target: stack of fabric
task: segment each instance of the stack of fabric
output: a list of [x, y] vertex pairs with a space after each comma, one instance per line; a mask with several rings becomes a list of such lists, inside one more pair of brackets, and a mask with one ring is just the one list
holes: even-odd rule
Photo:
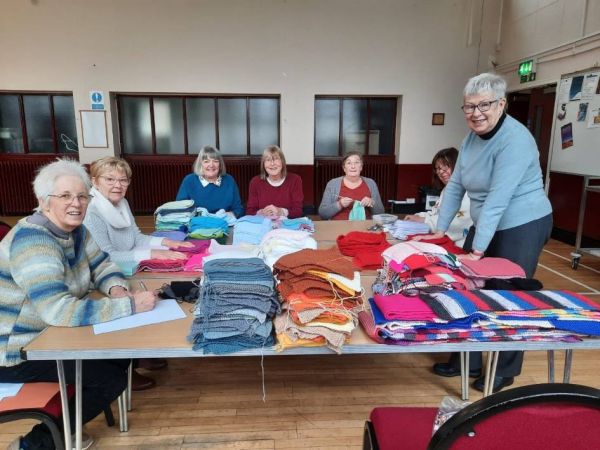
[[233, 226], [236, 222], [237, 219], [233, 213], [227, 213], [224, 209], [220, 209], [214, 213], [209, 213], [207, 209], [203, 207], [198, 207], [196, 210], [197, 215], [200, 216], [219, 218], [225, 220], [229, 226]]
[[296, 252], [303, 249], [317, 249], [317, 243], [315, 239], [311, 237], [309, 232], [284, 229], [274, 229], [265, 234], [260, 244], [260, 248], [261, 256], [267, 265], [272, 268], [276, 261], [281, 257], [288, 254]]
[[154, 214], [155, 216], [155, 229], [161, 231], [168, 231], [173, 230], [186, 231], [191, 218], [195, 216], [196, 212], [193, 200], [180, 200], [165, 203], [157, 208]]
[[340, 235], [337, 239], [337, 245], [342, 254], [354, 257], [353, 262], [355, 266], [361, 269], [378, 269], [382, 267], [383, 263], [382, 252], [391, 246], [387, 241], [385, 233], [377, 233], [353, 231], [345, 235]]
[[275, 228], [281, 228], [291, 230], [296, 230], [307, 231], [311, 233], [315, 231], [315, 229], [313, 221], [307, 217], [302, 217], [293, 219], [284, 218], [275, 222], [273, 226]]
[[379, 342], [403, 345], [414, 343], [426, 343], [441, 342], [518, 340], [537, 341], [574, 341], [586, 336], [600, 336], [600, 310], [595, 302], [574, 292], [551, 290], [523, 291], [490, 290], [456, 290], [440, 293], [423, 294], [419, 297], [407, 298], [393, 298], [389, 296], [375, 296], [371, 303], [372, 317], [361, 315], [360, 320], [369, 335]]
[[361, 290], [360, 273], [354, 271], [350, 262], [335, 248], [324, 250], [305, 249], [280, 257], [274, 265], [274, 272], [279, 282], [278, 288], [283, 304], [283, 313], [275, 318], [275, 325], [279, 350], [301, 346], [319, 346], [324, 345], [339, 353], [343, 345], [347, 341], [358, 322], [356, 314], [364, 308]]
[[205, 262], [203, 283], [198, 301], [194, 310], [194, 319], [188, 339], [193, 343], [193, 349], [204, 353], [225, 354], [252, 348], [261, 348], [274, 345], [272, 319], [279, 310], [279, 301], [277, 297], [273, 275], [270, 269], [259, 258], [249, 258], [245, 259], [221, 259]]
[[258, 215], [246, 215], [237, 220], [234, 226], [233, 244], [236, 245], [244, 243], [248, 244], [259, 245], [265, 234], [267, 234], [272, 228], [271, 220], [267, 217]]
[[430, 233], [429, 225], [424, 223], [420, 222], [405, 220], [396, 220], [393, 224], [385, 226], [392, 236], [397, 239], [402, 240], [407, 240], [409, 235], [426, 234]]
[[223, 219], [215, 217], [203, 216], [198, 216], [191, 219], [188, 226], [188, 237], [196, 239], [220, 239], [226, 237], [228, 233], [228, 223]]

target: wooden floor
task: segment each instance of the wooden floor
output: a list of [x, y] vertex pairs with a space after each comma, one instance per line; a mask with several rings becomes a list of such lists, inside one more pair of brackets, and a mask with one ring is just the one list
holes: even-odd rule
[[[151, 373], [159, 385], [151, 390], [134, 393], [133, 410], [129, 414], [130, 432], [120, 433], [116, 427], [108, 428], [101, 416], [85, 427], [98, 440], [94, 448], [123, 450], [132, 449], [361, 449], [363, 423], [373, 407], [384, 405], [416, 405], [437, 406], [445, 395], [460, 395], [459, 378], [440, 378], [431, 373], [430, 366], [446, 356], [420, 355], [332, 356], [301, 357], [297, 356], [258, 357], [183, 359], [170, 360], [168, 369]], [[536, 276], [549, 289], [568, 289], [587, 295], [600, 301], [600, 258], [584, 256], [577, 271], [571, 270], [569, 254], [574, 248], [552, 240], [544, 249]], [[572, 382], [600, 388], [600, 353], [596, 351], [581, 351], [574, 354]], [[546, 353], [542, 352], [527, 352], [521, 377], [516, 378], [516, 386], [547, 381]], [[16, 436], [27, 432], [33, 422], [24, 421], [0, 425], [0, 446], [4, 446]], [[560, 379], [563, 354], [558, 354], [557, 375]], [[481, 394], [471, 389], [471, 400], [479, 399]]]

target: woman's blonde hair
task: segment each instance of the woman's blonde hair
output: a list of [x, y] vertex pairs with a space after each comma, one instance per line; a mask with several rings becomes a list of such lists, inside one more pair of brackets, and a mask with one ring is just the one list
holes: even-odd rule
[[265, 162], [267, 158], [277, 155], [281, 161], [282, 165], [281, 174], [282, 178], [285, 178], [287, 174], [287, 170], [285, 157], [282, 151], [277, 145], [272, 145], [265, 148], [262, 154], [261, 163], [261, 173], [260, 177], [264, 180], [268, 177], [268, 175], [265, 169]]
[[114, 170], [120, 171], [126, 174], [127, 178], [131, 178], [132, 174], [131, 168], [127, 161], [117, 157], [104, 157], [93, 162], [90, 169], [90, 174], [92, 178], [96, 178], [109, 171]]
[[202, 161], [210, 159], [219, 160], [219, 168], [218, 177], [226, 174], [225, 162], [219, 150], [211, 146], [204, 146], [200, 151], [193, 165], [193, 172], [199, 176], [203, 176], [202, 167]]

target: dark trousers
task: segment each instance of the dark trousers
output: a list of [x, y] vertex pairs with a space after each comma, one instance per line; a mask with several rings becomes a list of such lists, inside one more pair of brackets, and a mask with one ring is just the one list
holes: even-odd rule
[[[84, 424], [92, 420], [117, 398], [123, 392], [127, 385], [127, 370], [130, 360], [86, 360], [82, 362], [82, 420]], [[0, 367], [0, 382], [14, 383], [35, 382], [58, 382], [58, 374], [56, 361], [26, 361], [18, 365], [9, 367]], [[39, 450], [54, 449], [50, 433], [46, 425], [36, 425], [24, 438], [29, 448]], [[75, 361], [63, 361], [65, 376], [67, 384], [75, 384]], [[75, 427], [75, 409], [73, 400], [69, 406], [71, 429], [74, 433]]]
[[[485, 253], [485, 257], [501, 257], [509, 260], [521, 266], [528, 278], [533, 278], [542, 249], [550, 237], [553, 223], [551, 214], [544, 217], [510, 229], [496, 231]], [[508, 351], [499, 353], [496, 375], [503, 377], [512, 377], [520, 375], [524, 356], [523, 351]], [[481, 352], [470, 352], [470, 369], [478, 369], [482, 367], [482, 357]], [[463, 247], [466, 251], [470, 251], [475, 233], [475, 227], [471, 226]], [[456, 369], [460, 367], [459, 353], [452, 353], [450, 362]]]

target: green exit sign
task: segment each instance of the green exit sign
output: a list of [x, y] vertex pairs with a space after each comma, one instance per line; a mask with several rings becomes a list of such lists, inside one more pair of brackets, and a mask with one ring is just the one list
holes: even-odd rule
[[536, 71], [535, 64], [533, 60], [528, 60], [520, 63], [519, 66], [518, 73], [521, 83], [529, 82], [530, 81], [534, 81], [536, 77]]
[[523, 61], [519, 66], [518, 73], [521, 76], [528, 75], [533, 72], [533, 60]]

